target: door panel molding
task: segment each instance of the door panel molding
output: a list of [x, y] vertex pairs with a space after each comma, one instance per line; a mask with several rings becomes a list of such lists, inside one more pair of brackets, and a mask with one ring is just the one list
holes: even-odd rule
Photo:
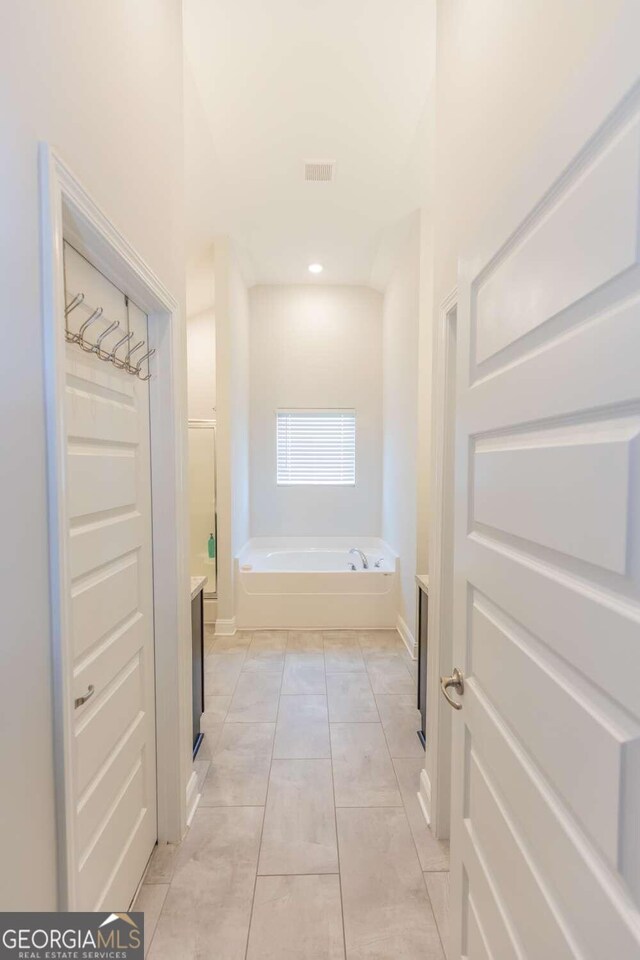
[[[640, 165], [640, 125], [635, 103], [631, 101], [610, 126], [597, 135], [578, 157], [533, 213], [473, 281], [471, 311], [472, 368], [471, 383], [481, 374], [483, 362], [535, 331], [556, 315], [637, 264], [640, 193], [637, 172]], [[576, 236], [580, 236], [580, 248], [570, 278], [562, 270], [562, 252]], [[588, 200], [595, 195], [598, 203]]]

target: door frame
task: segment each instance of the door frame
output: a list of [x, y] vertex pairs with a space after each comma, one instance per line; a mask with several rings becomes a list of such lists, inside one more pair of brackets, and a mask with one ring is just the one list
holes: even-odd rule
[[181, 840], [187, 824], [187, 787], [192, 777], [189, 704], [191, 699], [189, 573], [188, 565], [185, 469], [186, 459], [186, 344], [179, 304], [103, 212], [53, 148], [41, 142], [39, 153], [43, 331], [47, 450], [47, 476], [55, 787], [59, 910], [75, 909], [75, 828], [71, 763], [73, 708], [71, 683], [70, 584], [65, 487], [65, 373], [63, 235], [148, 314], [150, 338], [156, 350], [154, 361], [156, 373], [150, 380], [150, 441], [153, 543], [152, 547], [155, 679], [158, 838], [160, 842]]
[[430, 525], [427, 688], [427, 757], [420, 784], [420, 799], [434, 834], [439, 840], [449, 838], [451, 787], [451, 713], [440, 693], [439, 676], [452, 670], [452, 636], [443, 631], [443, 610], [447, 593], [452, 587], [445, 575], [453, 560], [453, 475], [447, 475], [455, 440], [455, 392], [451, 377], [455, 367], [455, 340], [453, 328], [456, 313], [458, 296], [456, 286], [441, 304], [436, 320], [433, 340], [432, 493]]

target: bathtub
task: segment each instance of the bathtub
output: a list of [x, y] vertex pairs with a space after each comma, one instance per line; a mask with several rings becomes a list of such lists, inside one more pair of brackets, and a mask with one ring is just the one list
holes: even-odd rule
[[[236, 608], [236, 624], [241, 629], [274, 628], [393, 628], [396, 624], [398, 605], [398, 558], [388, 544], [378, 538], [256, 538], [249, 541], [235, 558]], [[369, 568], [364, 570], [359, 555], [348, 553], [351, 547], [358, 547], [367, 557]]]

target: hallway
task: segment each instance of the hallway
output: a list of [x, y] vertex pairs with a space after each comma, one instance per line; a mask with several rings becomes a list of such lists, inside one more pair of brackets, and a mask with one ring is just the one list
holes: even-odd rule
[[442, 960], [447, 931], [448, 849], [432, 837], [418, 803], [417, 788], [424, 755], [416, 733], [419, 715], [415, 707], [415, 665], [396, 631], [264, 631], [227, 638], [207, 637], [205, 739], [196, 763], [203, 795], [183, 844], [157, 847], [134, 908], [145, 911], [145, 942], [151, 960], [183, 960], [208, 957], [217, 960], [341, 960]]

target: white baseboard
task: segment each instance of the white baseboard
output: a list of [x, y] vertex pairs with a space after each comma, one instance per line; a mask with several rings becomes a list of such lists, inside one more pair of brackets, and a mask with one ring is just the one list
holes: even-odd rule
[[203, 602], [204, 616], [204, 622], [207, 624], [215, 624], [217, 617], [217, 600], [205, 597]]
[[215, 636], [234, 636], [236, 632], [236, 618], [226, 619], [217, 619], [215, 627]]
[[187, 826], [190, 826], [201, 796], [198, 790], [198, 777], [196, 771], [193, 770], [187, 785], [186, 796]]
[[431, 787], [429, 778], [425, 767], [423, 768], [420, 775], [420, 786], [417, 796], [423, 814], [426, 820], [427, 824], [431, 823], [430, 809], [431, 805]]
[[398, 614], [396, 627], [408, 651], [413, 659], [417, 659], [417, 644], [408, 626], [400, 614]]

